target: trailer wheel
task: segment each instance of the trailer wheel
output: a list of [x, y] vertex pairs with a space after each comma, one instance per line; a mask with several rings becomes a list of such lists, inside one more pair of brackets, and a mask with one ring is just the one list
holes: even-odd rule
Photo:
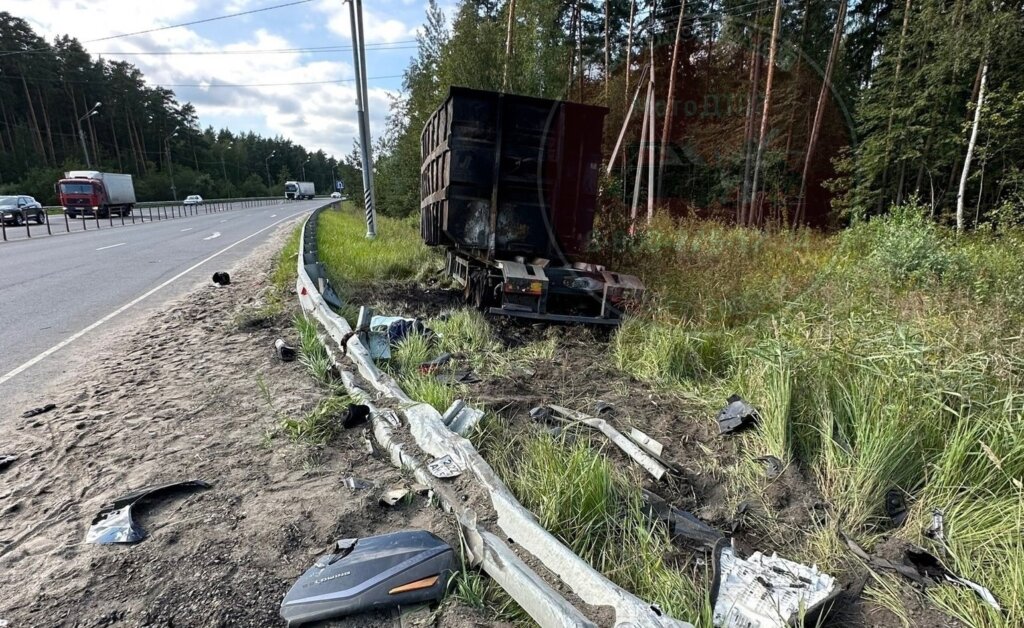
[[484, 268], [471, 271], [465, 290], [466, 301], [477, 309], [484, 310], [490, 306], [492, 300], [488, 286], [488, 272]]

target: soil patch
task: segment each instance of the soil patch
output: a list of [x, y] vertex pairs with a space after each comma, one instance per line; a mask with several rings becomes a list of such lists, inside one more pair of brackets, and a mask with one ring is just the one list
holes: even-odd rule
[[[299, 417], [325, 395], [297, 362], [280, 363], [272, 347], [278, 336], [296, 344], [291, 309], [257, 327], [239, 327], [238, 313], [266, 302], [272, 255], [282, 244], [289, 228], [280, 230], [270, 242], [231, 270], [231, 286], [202, 285], [96, 355], [90, 372], [40, 392], [32, 406], [56, 403], [57, 410], [29, 419], [7, 417], [0, 427], [0, 442], [20, 459], [0, 473], [0, 617], [14, 626], [283, 626], [277, 610], [288, 587], [337, 539], [422, 527], [456, 544], [455, 527], [423, 497], [392, 509], [377, 505], [378, 490], [351, 491], [342, 484], [348, 475], [369, 479], [384, 487], [409, 481], [397, 469], [362, 452], [359, 430], [344, 431], [336, 441], [315, 452], [273, 433], [282, 416]], [[134, 546], [98, 546], [84, 543], [87, 528], [103, 503], [140, 487], [195, 478], [211, 483], [209, 490], [179, 494], [138, 511], [138, 521], [149, 536]], [[448, 601], [438, 611], [441, 626], [468, 626], [482, 623], [476, 612]], [[330, 623], [337, 626], [393, 626], [391, 617], [378, 613]], [[269, 393], [270, 404], [260, 391], [261, 381]]]

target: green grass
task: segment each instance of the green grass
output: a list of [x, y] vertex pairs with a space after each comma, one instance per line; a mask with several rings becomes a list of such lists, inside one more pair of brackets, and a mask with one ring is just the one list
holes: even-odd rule
[[[617, 332], [612, 348], [619, 367], [641, 379], [705, 400], [709, 419], [730, 393], [737, 392], [759, 407], [764, 421], [741, 441], [746, 460], [769, 452], [805, 470], [832, 509], [832, 522], [869, 546], [889, 533], [883, 506], [885, 492], [894, 487], [907, 492], [914, 506], [911, 521], [897, 533], [915, 543], [927, 542], [919, 535], [934, 508], [945, 509], [949, 529], [946, 547], [936, 547], [962, 575], [990, 588], [1007, 609], [1003, 617], [992, 613], [969, 590], [938, 586], [929, 590], [930, 600], [971, 627], [1024, 625], [1024, 495], [1024, 425], [1020, 392], [1024, 387], [1024, 233], [1009, 232], [956, 237], [922, 217], [921, 208], [912, 205], [830, 237], [804, 232], [767, 233], [689, 221], [675, 223], [662, 219], [651, 230], [628, 240], [629, 250], [605, 252], [642, 276], [657, 295]], [[843, 570], [851, 567], [832, 530], [824, 528], [785, 550], [789, 557]], [[763, 482], [748, 462], [729, 470], [732, 494], [761, 495]], [[872, 599], [896, 611], [902, 581], [885, 579], [872, 586]], [[767, 536], [786, 524], [775, 519], [768, 503], [769, 516], [758, 524]], [[643, 259], [663, 260], [653, 270]]]
[[303, 314], [297, 314], [294, 320], [295, 327], [299, 337], [299, 361], [308, 371], [315, 380], [326, 386], [331, 387], [336, 383], [334, 364], [319, 337], [317, 323]]
[[280, 422], [280, 429], [290, 440], [308, 445], [324, 445], [330, 442], [342, 429], [340, 415], [352, 401], [346, 396], [331, 395], [320, 400], [314, 408], [307, 414], [297, 419], [288, 417], [282, 418]]
[[274, 257], [270, 274], [271, 284], [262, 294], [262, 299], [259, 303], [242, 307], [234, 314], [233, 325], [240, 329], [250, 329], [269, 326], [282, 314], [295, 286], [297, 275], [297, 257], [302, 226], [295, 227], [289, 235], [284, 246]]
[[439, 262], [439, 255], [424, 245], [419, 237], [418, 222], [408, 219], [397, 220], [378, 214], [377, 239], [365, 239], [366, 226], [362, 212], [348, 209], [322, 211], [320, 215], [318, 230], [318, 248], [321, 261], [325, 264], [331, 284], [341, 292], [352, 293], [365, 288], [372, 289], [373, 285], [382, 281], [405, 279], [416, 276], [427, 267], [436, 266]]

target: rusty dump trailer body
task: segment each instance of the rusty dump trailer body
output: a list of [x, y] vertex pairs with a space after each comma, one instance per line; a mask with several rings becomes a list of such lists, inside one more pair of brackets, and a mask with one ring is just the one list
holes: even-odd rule
[[618, 324], [623, 305], [644, 290], [637, 277], [615, 273], [579, 260], [591, 237], [598, 191], [603, 123], [607, 108], [464, 88], [452, 87], [445, 101], [426, 122], [421, 138], [421, 235], [426, 244], [447, 248], [447, 269], [464, 290], [468, 300], [494, 314], [555, 321]]

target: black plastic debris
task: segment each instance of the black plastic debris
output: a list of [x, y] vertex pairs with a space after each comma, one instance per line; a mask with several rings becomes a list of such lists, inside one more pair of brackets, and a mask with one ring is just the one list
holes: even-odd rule
[[353, 476], [345, 478], [344, 485], [353, 490], [364, 490], [374, 488], [375, 484], [371, 481]]
[[442, 354], [428, 361], [421, 363], [418, 368], [419, 372], [423, 374], [428, 374], [436, 372], [453, 360], [451, 353], [442, 353]]
[[146, 534], [135, 522], [132, 517], [132, 509], [140, 502], [159, 496], [168, 496], [185, 490], [205, 488], [210, 488], [210, 484], [197, 480], [190, 480], [144, 488], [115, 499], [102, 507], [100, 511], [94, 518], [86, 536], [86, 542], [95, 544], [136, 543], [144, 539]]
[[214, 273], [212, 277], [212, 281], [216, 284], [222, 286], [230, 285], [231, 282], [229, 274], [226, 272], [219, 271]]
[[30, 418], [56, 409], [56, 404], [50, 403], [43, 406], [34, 408], [26, 411], [22, 413], [21, 418]]
[[659, 496], [644, 489], [643, 494], [645, 513], [650, 518], [664, 523], [667, 527], [672, 540], [694, 548], [712, 550], [725, 538], [721, 532], [703, 522], [694, 515], [688, 512], [675, 507]]
[[871, 567], [877, 570], [892, 570], [922, 587], [945, 583], [970, 588], [984, 601], [997, 611], [1002, 611], [1001, 607], [995, 597], [986, 587], [955, 574], [938, 558], [920, 547], [910, 546], [904, 550], [903, 563], [897, 563], [882, 557], [870, 555], [854, 541], [840, 531], [840, 536], [854, 554], [863, 560]]
[[294, 584], [282, 601], [280, 614], [289, 627], [346, 615], [361, 613], [374, 609], [390, 608], [440, 600], [444, 595], [455, 568], [455, 553], [451, 546], [426, 530], [409, 530], [371, 537], [339, 540], [332, 549], [332, 553], [322, 556]]
[[784, 464], [779, 458], [773, 455], [766, 455], [755, 458], [755, 462], [760, 462], [764, 466], [766, 477], [771, 480], [779, 477], [782, 473], [784, 469]]
[[19, 456], [14, 454], [0, 454], [0, 470], [3, 470], [18, 460]]
[[283, 339], [277, 339], [274, 345], [276, 354], [279, 359], [285, 362], [290, 362], [295, 360], [297, 356], [297, 353], [295, 349], [287, 344]]
[[539, 406], [531, 409], [529, 413], [530, 418], [539, 422], [550, 422], [553, 416], [552, 411], [548, 406]]
[[599, 417], [607, 417], [615, 414], [616, 410], [614, 405], [608, 402], [601, 400], [597, 400], [595, 404], [595, 415]]
[[908, 510], [903, 492], [896, 488], [888, 490], [885, 497], [885, 509], [894, 528], [902, 527], [908, 515]]
[[366, 423], [369, 418], [370, 412], [369, 407], [361, 404], [350, 404], [340, 415], [342, 426], [347, 429]]
[[930, 524], [924, 531], [924, 535], [929, 538], [938, 542], [944, 542], [944, 515], [942, 511], [938, 509], [934, 509], [932, 512], [932, 518]]
[[719, 412], [716, 419], [718, 423], [720, 434], [733, 433], [750, 427], [760, 422], [761, 418], [758, 410], [745, 401], [741, 396], [734, 394], [727, 399], [728, 405]]

